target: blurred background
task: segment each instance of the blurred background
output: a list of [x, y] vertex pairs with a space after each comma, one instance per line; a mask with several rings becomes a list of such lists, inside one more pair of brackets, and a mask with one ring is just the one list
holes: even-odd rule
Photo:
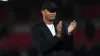
[[[32, 41], [30, 33], [30, 26], [35, 24], [41, 20], [42, 16], [41, 12], [40, 14], [40, 9], [42, 5], [46, 0], [0, 0], [0, 56], [37, 56], [37, 50], [36, 50], [34, 41]], [[57, 5], [59, 9], [57, 12], [57, 18], [62, 20], [66, 25], [67, 26], [69, 25], [71, 21], [76, 20], [77, 24], [77, 27], [74, 32], [74, 38], [75, 50], [73, 51], [73, 56], [96, 56], [100, 56], [100, 0], [53, 0]], [[66, 55], [68, 56], [72, 56], [72, 55]]]

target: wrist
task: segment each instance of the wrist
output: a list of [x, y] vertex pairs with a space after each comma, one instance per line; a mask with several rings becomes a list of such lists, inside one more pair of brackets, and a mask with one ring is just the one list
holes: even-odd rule
[[67, 34], [69, 35], [73, 34], [72, 33], [68, 27], [68, 29]]
[[68, 31], [68, 35], [71, 35], [73, 33], [69, 32]]
[[61, 36], [61, 34], [56, 34], [56, 35], [59, 39]]

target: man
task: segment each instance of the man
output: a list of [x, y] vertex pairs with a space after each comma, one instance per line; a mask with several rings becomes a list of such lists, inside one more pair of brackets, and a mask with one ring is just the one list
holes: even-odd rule
[[32, 37], [34, 40], [35, 41], [38, 52], [38, 56], [56, 56], [56, 52], [63, 50], [70, 51], [74, 50], [73, 49], [73, 36], [72, 32], [75, 28], [76, 26], [76, 22], [74, 21], [75, 22], [71, 22], [71, 23], [68, 27], [67, 29], [66, 27], [63, 23], [62, 25], [62, 21], [59, 21], [56, 25], [54, 21], [55, 20], [57, 7], [55, 3], [51, 1], [48, 1], [42, 5], [41, 12], [43, 16], [43, 21], [37, 24], [33, 27], [32, 27], [31, 31]]

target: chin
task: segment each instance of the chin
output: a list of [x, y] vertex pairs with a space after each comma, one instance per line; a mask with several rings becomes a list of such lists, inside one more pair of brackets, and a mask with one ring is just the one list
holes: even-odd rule
[[52, 19], [50, 20], [51, 22], [55, 20], [56, 19]]

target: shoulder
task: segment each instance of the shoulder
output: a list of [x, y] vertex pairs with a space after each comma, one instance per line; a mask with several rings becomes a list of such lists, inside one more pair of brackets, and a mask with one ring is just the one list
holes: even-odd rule
[[32, 24], [31, 29], [38, 29], [42, 27], [42, 22], [38, 22], [40, 23]]

